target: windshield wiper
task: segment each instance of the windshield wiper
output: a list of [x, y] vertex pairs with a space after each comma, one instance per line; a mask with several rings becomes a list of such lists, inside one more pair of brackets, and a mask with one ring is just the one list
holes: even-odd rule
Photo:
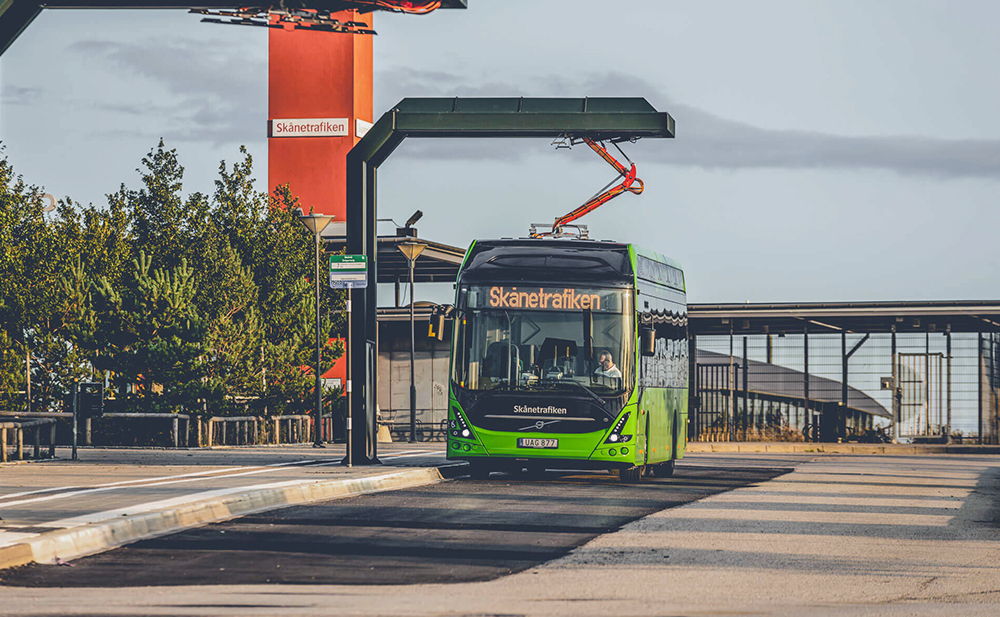
[[592, 390], [581, 383], [572, 379], [566, 380], [556, 380], [546, 381], [546, 383], [559, 384], [571, 384], [580, 388], [586, 392], [590, 396], [603, 406], [605, 404], [605, 400], [603, 399]]

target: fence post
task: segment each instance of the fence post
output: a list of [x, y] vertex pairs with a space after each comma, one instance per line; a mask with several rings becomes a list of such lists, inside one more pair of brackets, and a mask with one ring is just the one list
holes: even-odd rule
[[952, 443], [952, 431], [951, 427], [952, 423], [952, 347], [951, 326], [949, 323], [946, 327], [947, 374], [947, 417], [946, 419], [947, 427], [945, 443], [949, 444]]
[[978, 332], [978, 337], [977, 352], [976, 350], [977, 359], [978, 409], [978, 441], [979, 445], [985, 444], [983, 432], [984, 428], [983, 415], [983, 382], [985, 369], [984, 368], [983, 339], [982, 332]]

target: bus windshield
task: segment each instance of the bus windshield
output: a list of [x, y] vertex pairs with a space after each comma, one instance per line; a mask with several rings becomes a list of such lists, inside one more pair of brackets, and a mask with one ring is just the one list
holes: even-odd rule
[[573, 288], [499, 285], [462, 287], [459, 296], [460, 319], [456, 342], [453, 379], [459, 387], [478, 391], [505, 390], [574, 389], [591, 396], [615, 396], [630, 387], [633, 377], [633, 326], [630, 290], [618, 288]]

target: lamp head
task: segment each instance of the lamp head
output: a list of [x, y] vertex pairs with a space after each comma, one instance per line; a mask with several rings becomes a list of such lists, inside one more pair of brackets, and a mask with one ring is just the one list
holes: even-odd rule
[[315, 235], [319, 235], [335, 217], [331, 215], [326, 215], [313, 213], [308, 215], [303, 214], [302, 208], [298, 208], [292, 211], [306, 227], [311, 232]]
[[409, 228], [422, 218], [423, 214], [421, 210], [417, 210], [406, 222], [404, 227]]

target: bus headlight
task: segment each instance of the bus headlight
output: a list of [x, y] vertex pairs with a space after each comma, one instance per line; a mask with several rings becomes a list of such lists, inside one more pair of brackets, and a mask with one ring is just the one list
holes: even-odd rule
[[467, 439], [474, 439], [473, 432], [460, 411], [453, 408], [454, 419], [449, 423], [452, 429], [450, 432], [453, 437], [459, 437]]
[[622, 433], [631, 413], [629, 412], [623, 415], [615, 424], [611, 430], [604, 443], [610, 443], [614, 444], [619, 443], [624, 443], [630, 441], [632, 437], [631, 435], [623, 435]]

